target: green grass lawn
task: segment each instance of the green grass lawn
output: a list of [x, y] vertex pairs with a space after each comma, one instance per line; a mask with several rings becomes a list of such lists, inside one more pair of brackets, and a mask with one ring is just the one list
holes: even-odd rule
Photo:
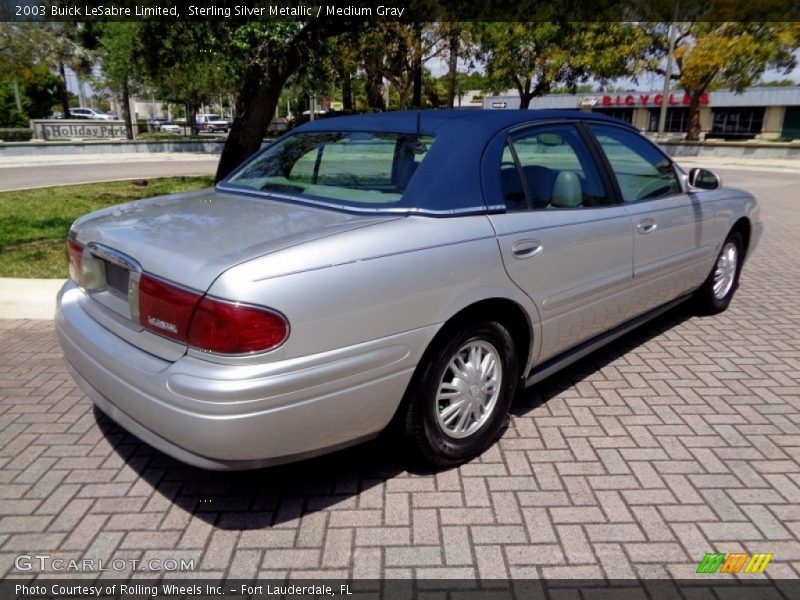
[[66, 278], [68, 274], [64, 251], [64, 243], [70, 227], [75, 219], [94, 210], [128, 201], [177, 192], [194, 190], [213, 186], [213, 177], [174, 177], [148, 180], [148, 186], [138, 186], [129, 181], [53, 187], [18, 191], [0, 192], [0, 277], [49, 278]]

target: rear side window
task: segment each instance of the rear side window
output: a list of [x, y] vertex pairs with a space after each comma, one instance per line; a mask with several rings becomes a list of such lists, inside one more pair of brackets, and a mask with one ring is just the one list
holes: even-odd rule
[[591, 128], [602, 148], [614, 173], [624, 201], [628, 203], [657, 198], [680, 192], [681, 187], [671, 161], [659, 150], [647, 140], [638, 134], [617, 127], [593, 124]]
[[597, 170], [578, 131], [571, 124], [540, 127], [515, 135], [506, 146], [501, 163], [501, 182], [507, 210], [546, 209], [593, 207], [605, 204], [608, 198]]
[[288, 137], [271, 147], [227, 181], [232, 185], [260, 190], [279, 192], [352, 206], [390, 207], [399, 203], [407, 186], [433, 142], [433, 137], [379, 132], [321, 132], [317, 133], [299, 133]]

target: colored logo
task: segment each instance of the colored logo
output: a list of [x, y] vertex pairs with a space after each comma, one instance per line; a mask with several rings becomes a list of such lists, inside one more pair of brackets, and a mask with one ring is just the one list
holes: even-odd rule
[[751, 555], [747, 553], [706, 553], [695, 572], [705, 574], [728, 573], [763, 573], [773, 556], [773, 553], [759, 553]]

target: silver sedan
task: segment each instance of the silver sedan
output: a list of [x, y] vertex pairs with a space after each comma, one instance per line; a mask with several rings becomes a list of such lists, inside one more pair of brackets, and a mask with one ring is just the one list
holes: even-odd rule
[[491, 445], [503, 429], [516, 390], [531, 385], [677, 303], [688, 299], [705, 315], [725, 310], [735, 291], [744, 260], [758, 242], [762, 227], [756, 200], [743, 191], [722, 188], [715, 174], [698, 168], [686, 174], [657, 147], [625, 123], [589, 113], [570, 111], [463, 111], [455, 110], [344, 117], [314, 121], [276, 140], [213, 189], [140, 201], [97, 211], [74, 222], [67, 243], [71, 279], [59, 294], [56, 326], [70, 372], [98, 408], [142, 440], [182, 461], [208, 469], [254, 468], [323, 453], [373, 437], [389, 427], [401, 431], [411, 453], [435, 465], [450, 466], [471, 459]]

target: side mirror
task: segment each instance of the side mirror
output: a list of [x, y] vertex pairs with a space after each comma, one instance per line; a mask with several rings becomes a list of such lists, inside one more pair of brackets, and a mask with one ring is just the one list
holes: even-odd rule
[[709, 170], [700, 168], [692, 168], [689, 173], [688, 177], [688, 181], [691, 186], [699, 189], [708, 190], [712, 190], [720, 188], [722, 184], [721, 178], [715, 173]]

